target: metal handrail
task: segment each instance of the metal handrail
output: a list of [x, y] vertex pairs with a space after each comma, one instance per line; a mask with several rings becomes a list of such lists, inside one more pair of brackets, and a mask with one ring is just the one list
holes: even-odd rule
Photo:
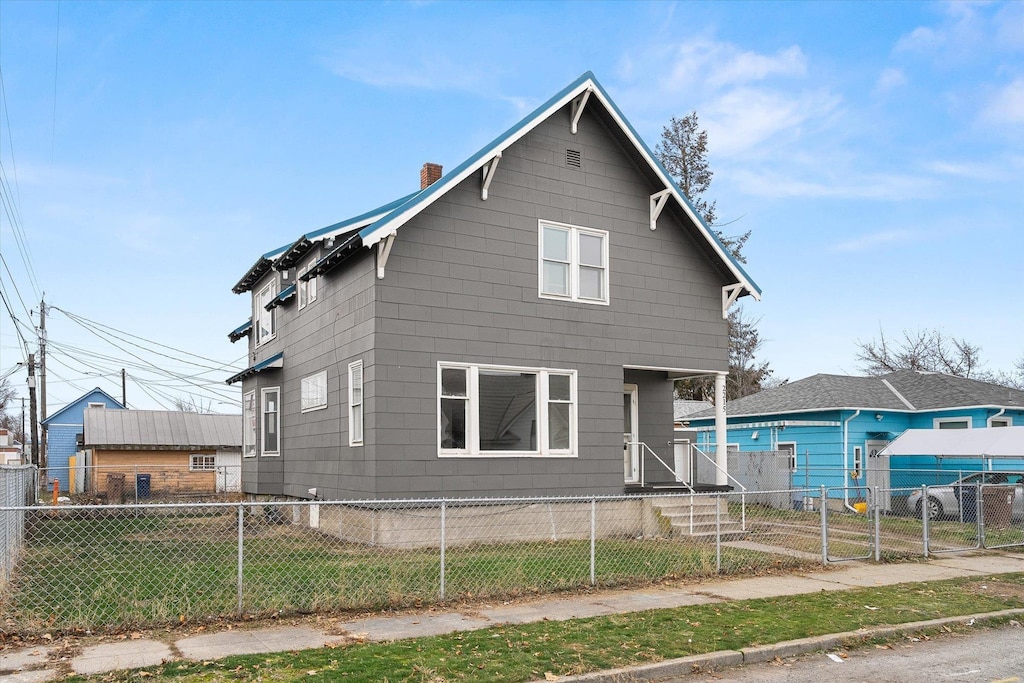
[[652, 449], [644, 442], [639, 441], [635, 442], [626, 442], [626, 445], [632, 446], [636, 445], [642, 448], [640, 455], [640, 483], [641, 487], [645, 486], [645, 453], [648, 453], [656, 459], [668, 472], [672, 474], [674, 480], [685, 485], [692, 493], [694, 490], [689, 482], [685, 482], [681, 481], [680, 475], [671, 467]]
[[746, 520], [745, 511], [746, 513], [745, 497], [747, 489], [743, 484], [729, 474], [727, 470], [723, 469], [716, 461], [694, 444], [690, 444], [692, 448], [709, 462], [719, 471], [725, 474], [728, 480], [730, 480], [741, 490], [741, 527], [745, 532], [746, 528]]

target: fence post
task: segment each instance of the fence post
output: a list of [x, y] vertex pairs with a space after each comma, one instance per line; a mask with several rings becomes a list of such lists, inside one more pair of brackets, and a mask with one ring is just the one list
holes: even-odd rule
[[446, 593], [445, 571], [446, 537], [446, 499], [441, 499], [440, 520], [440, 599], [444, 601]]
[[596, 564], [595, 560], [596, 550], [596, 498], [591, 498], [591, 511], [590, 520], [591, 524], [590, 535], [590, 586], [596, 585]]
[[139, 496], [138, 491], [138, 465], [133, 465], [134, 473], [134, 478], [135, 504], [138, 505], [138, 500]]
[[977, 535], [977, 547], [982, 549], [985, 545], [984, 513], [983, 500], [983, 488], [981, 483], [976, 484], [976, 494], [975, 498]]
[[922, 490], [920, 510], [921, 510], [923, 533], [923, 542], [924, 556], [927, 560], [929, 556], [929, 546], [930, 540], [929, 536], [930, 530], [930, 523], [928, 507], [928, 485], [922, 485], [921, 490]]
[[822, 558], [823, 565], [828, 565], [828, 542], [827, 519], [827, 497], [825, 485], [821, 485], [821, 491], [819, 507], [821, 524]]
[[244, 534], [244, 504], [240, 502], [238, 506], [237, 529], [237, 606], [239, 616], [243, 616], [243, 572], [244, 548], [243, 544]]
[[879, 487], [875, 486], [870, 490], [872, 497], [871, 503], [873, 508], [874, 518], [874, 529], [875, 561], [880, 563], [881, 559], [881, 548], [880, 511]]
[[716, 573], [721, 574], [721, 496], [719, 493], [716, 497]]

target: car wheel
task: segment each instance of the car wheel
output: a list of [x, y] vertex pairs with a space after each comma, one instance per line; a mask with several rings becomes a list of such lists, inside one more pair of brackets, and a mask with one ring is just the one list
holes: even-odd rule
[[[937, 499], [931, 496], [929, 496], [926, 501], [927, 505], [928, 520], [936, 520], [943, 516], [943, 508], [941, 502]], [[917, 513], [920, 518], [922, 512], [921, 507], [923, 503], [919, 501], [917, 505]]]

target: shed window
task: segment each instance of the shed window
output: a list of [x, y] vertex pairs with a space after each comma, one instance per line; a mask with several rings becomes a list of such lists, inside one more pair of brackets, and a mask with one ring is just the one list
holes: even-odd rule
[[216, 459], [214, 455], [202, 454], [190, 454], [190, 471], [215, 471], [216, 467]]

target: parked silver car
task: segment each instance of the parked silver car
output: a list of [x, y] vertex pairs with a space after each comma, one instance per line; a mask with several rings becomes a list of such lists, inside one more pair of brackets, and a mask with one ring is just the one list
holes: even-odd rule
[[[988, 485], [1015, 485], [1016, 490], [1012, 505], [1011, 514], [1014, 520], [1024, 520], [1024, 472], [1008, 471], [985, 471], [971, 474], [948, 485], [928, 487], [927, 511], [929, 519], [960, 518], [961, 514], [960, 505], [963, 497], [972, 502], [977, 499], [977, 484]], [[907, 499], [908, 508], [920, 516], [922, 512], [922, 493], [919, 489], [912, 492]], [[964, 510], [964, 515], [973, 519], [976, 511], [969, 508]]]

